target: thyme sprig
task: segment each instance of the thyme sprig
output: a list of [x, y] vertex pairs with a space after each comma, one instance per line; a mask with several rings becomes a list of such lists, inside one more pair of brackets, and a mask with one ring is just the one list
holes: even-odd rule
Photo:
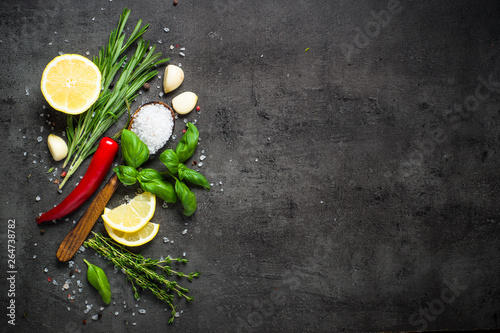
[[[93, 57], [93, 61], [99, 69], [102, 77], [100, 95], [92, 107], [84, 113], [78, 116], [68, 115], [67, 121], [68, 155], [63, 165], [64, 169], [69, 163], [69, 168], [65, 177], [58, 188], [61, 189], [70, 177], [87, 157], [93, 154], [97, 148], [96, 142], [120, 117], [127, 109], [125, 101], [130, 101], [137, 97], [136, 92], [148, 81], [159, 74], [154, 68], [170, 59], [160, 59], [161, 53], [155, 53], [156, 45], [151, 45], [142, 39], [142, 35], [147, 31], [149, 24], [143, 25], [140, 19], [126, 41], [125, 38], [124, 29], [131, 11], [126, 7], [120, 17], [117, 28], [112, 31], [107, 45], [101, 48], [99, 55]], [[125, 52], [137, 40], [137, 45], [134, 53], [128, 61]], [[117, 82], [113, 83], [117, 75], [119, 75]]]
[[184, 258], [171, 258], [170, 256], [163, 260], [157, 260], [149, 258], [145, 258], [140, 254], [133, 253], [121, 245], [106, 237], [99, 233], [93, 233], [95, 237], [84, 242], [84, 246], [92, 249], [109, 260], [120, 270], [127, 276], [127, 280], [131, 283], [136, 301], [140, 298], [139, 289], [149, 289], [158, 299], [166, 302], [172, 308], [171, 317], [168, 322], [173, 323], [176, 312], [176, 306], [174, 305], [175, 295], [185, 299], [189, 302], [195, 299], [187, 295], [188, 289], [179, 285], [176, 281], [172, 281], [166, 278], [173, 275], [180, 277], [185, 277], [190, 281], [200, 276], [200, 272], [192, 272], [188, 274], [171, 269], [173, 268], [169, 265], [173, 262], [186, 263], [189, 261]]

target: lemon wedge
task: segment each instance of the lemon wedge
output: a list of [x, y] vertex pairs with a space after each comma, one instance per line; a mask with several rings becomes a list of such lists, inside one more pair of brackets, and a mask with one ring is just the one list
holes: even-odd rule
[[45, 68], [42, 75], [41, 84], [41, 90], [43, 95], [49, 104], [56, 110], [69, 114], [79, 114], [84, 112], [92, 106], [98, 98], [101, 88], [101, 74], [97, 66], [90, 60], [80, 55], [74, 54], [66, 54], [54, 58]]
[[138, 231], [148, 223], [154, 215], [156, 203], [156, 199], [155, 195], [148, 192], [145, 192], [134, 197], [129, 203], [123, 204], [111, 210], [109, 210], [102, 215], [104, 222], [111, 228], [121, 232], [132, 233]]

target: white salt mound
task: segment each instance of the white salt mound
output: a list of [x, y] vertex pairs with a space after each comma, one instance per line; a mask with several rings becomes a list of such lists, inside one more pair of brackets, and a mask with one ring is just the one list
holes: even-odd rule
[[147, 104], [141, 108], [134, 118], [131, 129], [148, 147], [150, 154], [154, 154], [165, 145], [169, 138], [171, 137], [174, 124], [174, 121], [170, 110], [160, 104]]

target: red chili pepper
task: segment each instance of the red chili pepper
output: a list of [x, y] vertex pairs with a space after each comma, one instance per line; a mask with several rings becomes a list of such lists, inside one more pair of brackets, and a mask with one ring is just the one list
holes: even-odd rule
[[104, 137], [100, 142], [96, 151], [84, 176], [72, 192], [58, 205], [49, 211], [38, 216], [36, 220], [39, 224], [43, 222], [57, 219], [66, 216], [75, 210], [80, 206], [97, 190], [104, 179], [118, 151], [119, 146], [115, 141], [108, 137]]

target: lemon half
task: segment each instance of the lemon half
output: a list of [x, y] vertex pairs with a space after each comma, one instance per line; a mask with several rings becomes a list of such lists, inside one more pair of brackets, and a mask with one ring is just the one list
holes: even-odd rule
[[98, 98], [101, 88], [101, 74], [97, 66], [90, 60], [80, 55], [74, 54], [66, 54], [54, 58], [45, 68], [42, 75], [41, 84], [41, 90], [43, 95], [51, 107], [59, 111], [70, 114], [79, 114], [84, 112], [92, 106]]

